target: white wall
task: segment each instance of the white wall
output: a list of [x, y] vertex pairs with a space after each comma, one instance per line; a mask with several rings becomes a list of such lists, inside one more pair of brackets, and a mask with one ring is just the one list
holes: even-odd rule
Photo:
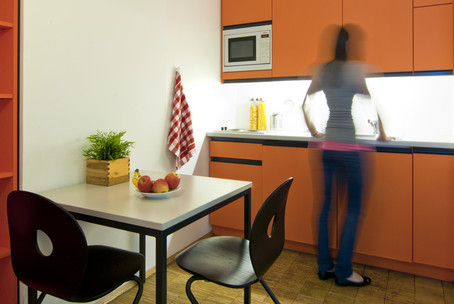
[[[126, 139], [136, 142], [131, 157], [131, 169], [140, 168], [166, 172], [173, 170], [173, 159], [166, 146], [170, 118], [176, 65], [180, 66], [184, 89], [192, 112], [197, 154], [179, 173], [208, 175], [208, 162], [205, 132], [214, 128], [220, 91], [220, 1], [206, 0], [65, 0], [22, 0], [22, 105], [21, 169], [22, 189], [38, 192], [85, 181], [85, 165], [81, 150], [87, 146], [86, 136], [99, 130], [126, 130]], [[106, 244], [133, 250], [139, 249], [136, 235], [93, 225], [82, 224], [89, 243]], [[169, 256], [190, 242], [211, 231], [207, 219], [203, 220], [169, 238]], [[154, 266], [154, 238], [147, 238], [147, 270]], [[60, 301], [49, 297], [44, 303], [56, 303]]]

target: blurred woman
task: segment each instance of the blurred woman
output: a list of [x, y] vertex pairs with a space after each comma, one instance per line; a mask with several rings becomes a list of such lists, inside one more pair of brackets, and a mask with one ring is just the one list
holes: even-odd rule
[[[318, 240], [318, 255], [319, 279], [324, 280], [334, 277], [336, 284], [340, 286], [365, 286], [371, 284], [371, 279], [354, 272], [352, 268], [352, 257], [361, 207], [362, 185], [361, 151], [368, 150], [369, 146], [358, 144], [355, 138], [355, 128], [352, 115], [353, 96], [360, 94], [371, 97], [365, 81], [365, 74], [361, 64], [350, 59], [358, 59], [360, 52], [361, 30], [356, 26], [352, 24], [339, 28], [335, 44], [334, 59], [320, 66], [315, 73], [304, 100], [303, 109], [305, 121], [312, 136], [317, 138], [324, 137], [325, 140], [320, 142], [322, 154], [325, 196], [319, 219]], [[344, 178], [348, 189], [348, 203], [347, 212], [342, 231], [338, 255], [335, 265], [329, 251], [328, 218], [332, 195], [332, 184], [334, 175]], [[329, 114], [325, 134], [318, 131], [306, 111], [307, 96], [323, 90], [326, 97], [329, 110]], [[379, 132], [377, 140], [389, 140], [384, 131], [379, 117], [378, 116]]]

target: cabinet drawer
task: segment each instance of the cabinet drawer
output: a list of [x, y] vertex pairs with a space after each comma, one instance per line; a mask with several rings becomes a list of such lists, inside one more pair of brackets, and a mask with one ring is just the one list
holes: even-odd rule
[[210, 157], [219, 157], [234, 158], [243, 159], [262, 160], [262, 144], [244, 143], [230, 142], [214, 141], [210, 139]]

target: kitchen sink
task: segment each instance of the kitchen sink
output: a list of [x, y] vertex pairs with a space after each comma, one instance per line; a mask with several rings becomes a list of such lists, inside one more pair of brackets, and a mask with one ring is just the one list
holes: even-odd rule
[[266, 132], [263, 130], [257, 130], [239, 129], [229, 129], [225, 130], [217, 131], [219, 132], [224, 132], [229, 133], [227, 132], [238, 133], [252, 133], [256, 134], [256, 133], [260, 134], [264, 134]]

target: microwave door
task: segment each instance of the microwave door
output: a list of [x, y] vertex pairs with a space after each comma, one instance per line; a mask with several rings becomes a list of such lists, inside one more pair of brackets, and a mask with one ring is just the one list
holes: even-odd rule
[[257, 41], [256, 36], [246, 36], [233, 38], [228, 39], [228, 63], [234, 65], [251, 64], [257, 62]]

